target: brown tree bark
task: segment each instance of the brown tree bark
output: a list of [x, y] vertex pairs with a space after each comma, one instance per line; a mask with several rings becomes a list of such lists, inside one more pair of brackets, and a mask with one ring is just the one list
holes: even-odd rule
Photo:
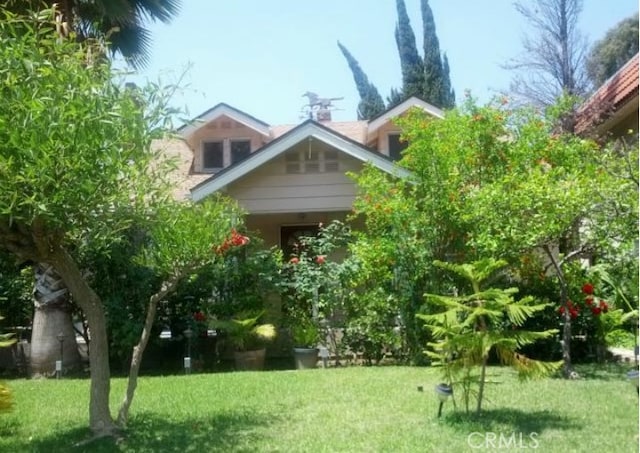
[[90, 428], [96, 437], [112, 435], [116, 430], [116, 426], [110, 412], [109, 406], [110, 382], [109, 351], [104, 307], [99, 297], [92, 288], [88, 285], [75, 261], [62, 246], [50, 248], [49, 255], [49, 261], [55, 268], [62, 278], [87, 318], [91, 340], [89, 346], [90, 372], [91, 381], [90, 388], [90, 402], [89, 406]]

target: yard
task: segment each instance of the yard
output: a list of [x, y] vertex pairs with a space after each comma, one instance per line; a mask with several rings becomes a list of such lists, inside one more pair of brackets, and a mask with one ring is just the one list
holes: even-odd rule
[[[0, 451], [22, 452], [101, 451], [164, 452], [262, 451], [299, 452], [455, 452], [499, 449], [505, 451], [537, 449], [542, 452], [638, 452], [638, 396], [624, 375], [630, 366], [588, 366], [577, 368], [584, 378], [574, 381], [553, 378], [519, 383], [511, 370], [500, 368], [490, 368], [492, 384], [487, 388], [485, 410], [480, 418], [467, 417], [449, 401], [445, 404], [442, 419], [437, 418], [438, 403], [433, 390], [439, 379], [438, 369], [414, 367], [354, 367], [311, 370], [200, 374], [141, 378], [133, 405], [128, 433], [119, 443], [104, 439], [74, 450], [70, 446], [88, 437], [89, 432], [86, 426], [89, 380], [14, 380], [9, 382], [15, 396], [16, 407], [12, 413], [0, 415]], [[112, 379], [112, 404], [116, 404], [122, 397], [125, 379]], [[423, 394], [416, 389], [424, 386]]]

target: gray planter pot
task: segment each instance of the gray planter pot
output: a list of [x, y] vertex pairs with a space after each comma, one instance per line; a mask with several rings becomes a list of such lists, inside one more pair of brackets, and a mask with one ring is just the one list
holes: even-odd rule
[[316, 368], [317, 366], [319, 350], [316, 348], [294, 348], [294, 358], [296, 366], [296, 369], [309, 369]]

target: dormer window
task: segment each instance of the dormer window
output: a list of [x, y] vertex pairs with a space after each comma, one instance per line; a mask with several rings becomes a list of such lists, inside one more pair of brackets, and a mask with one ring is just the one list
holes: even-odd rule
[[251, 152], [251, 145], [250, 140], [231, 140], [230, 144], [231, 156], [231, 164], [234, 164], [239, 161], [243, 160], [249, 156]]
[[401, 140], [400, 133], [388, 134], [388, 144], [389, 156], [393, 161], [397, 161], [401, 159], [402, 155], [402, 151], [406, 149], [408, 145], [408, 141]]
[[208, 141], [203, 143], [202, 148], [202, 154], [203, 170], [218, 170], [222, 169], [224, 165], [223, 141]]

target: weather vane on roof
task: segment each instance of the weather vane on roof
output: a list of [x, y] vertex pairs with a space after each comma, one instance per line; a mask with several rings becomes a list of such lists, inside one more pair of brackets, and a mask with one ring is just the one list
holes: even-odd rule
[[317, 121], [331, 121], [331, 111], [337, 109], [333, 106], [332, 101], [342, 100], [344, 97], [326, 98], [321, 98], [315, 93], [307, 91], [302, 96], [308, 98], [308, 103], [303, 106], [302, 111], [304, 113], [303, 117], [316, 120]]

